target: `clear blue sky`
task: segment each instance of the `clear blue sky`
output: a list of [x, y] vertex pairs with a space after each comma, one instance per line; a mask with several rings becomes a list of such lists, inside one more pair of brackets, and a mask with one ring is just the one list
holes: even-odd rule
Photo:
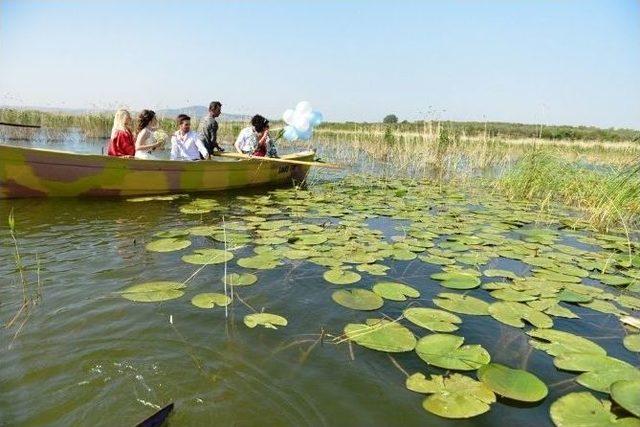
[[81, 108], [173, 108], [222, 100], [226, 113], [264, 113], [274, 118], [300, 100], [308, 100], [330, 120], [380, 121], [386, 113], [395, 113], [402, 119], [434, 118], [460, 120], [486, 120], [596, 125], [640, 128], [640, 3], [636, 0], [570, 0], [366, 1], [362, 0], [270, 1], [46, 1], [0, 0], [0, 105], [13, 105]]

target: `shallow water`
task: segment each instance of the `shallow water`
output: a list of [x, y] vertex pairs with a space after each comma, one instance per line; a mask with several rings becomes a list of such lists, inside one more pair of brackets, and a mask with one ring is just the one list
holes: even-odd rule
[[[573, 381], [577, 374], [556, 370], [552, 357], [529, 346], [526, 331], [500, 323], [489, 316], [458, 315], [464, 320], [456, 335], [464, 336], [466, 344], [480, 344], [490, 352], [493, 361], [533, 372], [549, 386], [549, 394], [541, 403], [523, 404], [499, 398], [488, 413], [466, 420], [451, 421], [428, 413], [420, 406], [424, 396], [405, 389], [405, 375], [387, 354], [344, 343], [335, 345], [330, 338], [341, 334], [345, 325], [384, 315], [396, 319], [409, 302], [385, 301], [382, 309], [372, 312], [350, 310], [333, 302], [330, 294], [342, 287], [323, 280], [324, 267], [305, 261], [284, 260], [279, 268], [256, 271], [258, 284], [235, 288], [236, 298], [225, 317], [224, 307], [205, 310], [194, 307], [189, 300], [200, 292], [221, 292], [225, 265], [208, 265], [189, 280], [184, 297], [160, 303], [136, 303], [122, 298], [118, 292], [132, 285], [155, 280], [187, 281], [199, 268], [180, 259], [196, 248], [221, 247], [206, 237], [189, 236], [193, 246], [176, 252], [156, 253], [144, 249], [158, 231], [219, 224], [244, 216], [241, 206], [265, 193], [259, 192], [211, 195], [224, 209], [200, 215], [184, 215], [179, 209], [192, 198], [134, 203], [121, 200], [0, 200], [0, 320], [5, 325], [21, 307], [22, 289], [13, 258], [14, 251], [5, 220], [13, 208], [19, 248], [33, 291], [37, 277], [37, 262], [42, 286], [41, 302], [9, 328], [0, 328], [0, 425], [134, 425], [171, 401], [177, 405], [169, 425], [256, 425], [311, 426], [464, 425], [483, 426], [503, 425], [550, 426], [549, 407], [557, 398], [570, 392], [587, 390]], [[608, 354], [638, 366], [639, 358], [620, 344], [626, 333], [617, 316], [570, 305], [582, 319], [554, 318], [554, 328], [585, 336], [607, 349]], [[380, 280], [406, 283], [422, 293], [412, 304], [433, 307], [432, 299], [440, 292], [453, 292], [429, 277], [443, 268], [420, 260], [394, 261], [387, 259], [380, 263], [391, 267], [386, 276], [365, 275], [353, 287], [368, 289]], [[373, 213], [365, 228], [381, 230], [386, 239], [403, 234], [411, 220]], [[262, 309], [287, 317], [289, 325], [277, 330], [245, 327], [243, 316]], [[444, 374], [446, 370], [425, 364], [413, 351], [392, 356], [407, 373]], [[478, 268], [507, 268], [523, 276], [531, 273], [530, 265], [500, 257]], [[236, 265], [237, 259], [254, 254], [252, 244], [235, 251], [227, 271], [250, 271]], [[574, 239], [586, 232], [560, 231], [560, 242], [586, 249], [594, 249]], [[341, 218], [302, 218], [283, 212], [266, 218], [290, 218], [296, 223], [330, 221], [335, 224]], [[361, 214], [377, 207], [342, 201], [335, 204]], [[486, 290], [479, 288], [464, 292], [490, 302], [494, 301]], [[470, 199], [469, 213], [486, 209], [480, 201]], [[619, 291], [587, 278], [583, 281], [618, 295]], [[403, 322], [419, 338], [430, 332]], [[404, 203], [402, 195], [388, 197], [391, 203]], [[311, 192], [322, 195], [325, 189], [321, 186], [312, 186]], [[482, 277], [484, 283], [496, 280]]]

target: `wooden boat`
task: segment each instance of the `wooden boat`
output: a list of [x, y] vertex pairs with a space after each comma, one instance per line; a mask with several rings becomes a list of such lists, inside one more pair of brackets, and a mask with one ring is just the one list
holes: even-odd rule
[[[304, 180], [311, 166], [302, 164], [289, 164], [282, 162], [269, 162], [254, 158], [242, 159], [215, 158], [209, 161], [194, 161], [146, 160], [112, 157], [103, 155], [81, 154], [61, 151], [0, 145], [0, 199], [42, 197], [108, 197], [207, 192], [247, 187], [282, 184]], [[283, 156], [282, 159], [298, 161], [312, 161], [315, 154], [312, 150]]]

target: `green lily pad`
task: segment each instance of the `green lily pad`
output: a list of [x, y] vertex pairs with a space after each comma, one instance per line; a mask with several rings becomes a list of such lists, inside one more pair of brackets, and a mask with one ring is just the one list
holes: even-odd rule
[[637, 417], [640, 417], [640, 380], [622, 380], [612, 384], [610, 391], [611, 396], [614, 401], [629, 412]]
[[158, 232], [153, 235], [154, 237], [159, 238], [176, 238], [185, 237], [189, 235], [189, 231], [181, 230], [177, 230], [173, 229], [175, 230], [167, 230]]
[[409, 286], [401, 283], [389, 282], [383, 282], [373, 285], [373, 292], [385, 299], [396, 301], [405, 301], [408, 297], [413, 298], [417, 298], [420, 296], [420, 292]]
[[600, 299], [595, 299], [590, 302], [586, 303], [579, 303], [583, 307], [589, 308], [596, 311], [607, 314], [612, 314], [620, 316], [620, 315], [624, 315], [629, 314], [624, 311], [620, 309], [614, 304], [608, 301], [598, 300]]
[[624, 286], [630, 284], [632, 281], [632, 279], [628, 277], [620, 276], [612, 274], [600, 273], [592, 273], [589, 277], [600, 281], [601, 283], [613, 286]]
[[433, 255], [422, 255], [418, 257], [423, 261], [429, 264], [442, 265], [451, 265], [455, 264], [455, 260], [441, 256]]
[[176, 251], [187, 248], [191, 245], [191, 241], [187, 239], [179, 238], [160, 238], [162, 239], [155, 240], [147, 244], [145, 248], [149, 251], [158, 252], [169, 252]]
[[568, 289], [563, 289], [557, 296], [558, 300], [573, 303], [585, 303], [590, 302], [593, 298], [592, 296], [578, 293]]
[[327, 271], [323, 274], [323, 278], [327, 281], [334, 284], [341, 285], [353, 284], [359, 281], [361, 277], [358, 273], [348, 270], [336, 269], [332, 269]]
[[406, 319], [419, 326], [430, 330], [434, 332], [452, 332], [458, 329], [457, 323], [461, 325], [462, 321], [458, 316], [442, 310], [420, 307], [412, 307], [404, 310], [403, 314]]
[[440, 293], [433, 301], [436, 306], [456, 313], [472, 315], [489, 315], [489, 304], [486, 302], [474, 297], [465, 295], [450, 293]]
[[371, 310], [375, 310], [383, 306], [383, 299], [375, 293], [368, 290], [360, 289], [354, 289], [350, 290], [337, 290], [332, 295], [332, 299], [337, 303], [348, 308], [356, 310], [362, 310], [366, 311]]
[[513, 279], [514, 280], [520, 278], [518, 275], [511, 271], [498, 269], [488, 269], [483, 271], [483, 274], [487, 277], [492, 277], [490, 278], [496, 277]]
[[491, 292], [491, 296], [497, 299], [514, 302], [523, 302], [532, 301], [537, 299], [537, 297], [526, 293], [521, 291], [516, 290], [511, 287], [506, 288], [498, 289]]
[[470, 289], [478, 287], [481, 283], [481, 281], [477, 276], [466, 273], [454, 271], [444, 272], [431, 275], [431, 279], [439, 280], [442, 286], [453, 289]]
[[522, 328], [526, 325], [522, 320], [525, 320], [537, 328], [551, 328], [553, 325], [553, 320], [547, 315], [534, 309], [527, 305], [515, 302], [497, 302], [489, 305], [489, 314], [495, 319], [501, 322], [515, 327]]
[[545, 351], [552, 356], [558, 356], [563, 353], [584, 353], [606, 355], [606, 351], [598, 345], [587, 339], [567, 332], [550, 329], [536, 329], [525, 332], [533, 338], [529, 342], [534, 348]]
[[209, 248], [205, 249], [200, 249], [196, 250], [191, 254], [183, 256], [182, 259], [185, 262], [192, 264], [199, 265], [203, 265], [218, 264], [226, 262], [232, 259], [235, 256], [230, 252], [218, 249]]
[[211, 236], [214, 234], [219, 232], [220, 228], [216, 226], [197, 226], [192, 228], [188, 229], [189, 234], [196, 236]]
[[242, 267], [246, 268], [264, 270], [268, 269], [272, 269], [280, 265], [280, 261], [279, 261], [269, 254], [262, 254], [254, 256], [238, 259], [237, 264]]
[[588, 392], [574, 392], [561, 397], [552, 404], [550, 410], [550, 415], [554, 424], [558, 427], [636, 427], [640, 426], [640, 420], [632, 418], [619, 418], [611, 412], [611, 402], [607, 401], [601, 401]]
[[432, 334], [424, 337], [419, 340], [416, 346], [416, 352], [420, 358], [429, 364], [446, 369], [463, 370], [475, 370], [484, 365], [490, 363], [490, 356], [488, 352], [479, 345], [463, 345], [464, 339], [463, 337], [447, 334]]
[[356, 270], [361, 272], [365, 272], [372, 275], [378, 276], [382, 276], [386, 275], [386, 271], [390, 269], [388, 266], [380, 264], [361, 264], [356, 266]]
[[416, 345], [416, 339], [410, 330], [396, 322], [391, 322], [386, 320], [374, 319], [367, 319], [366, 324], [349, 324], [345, 326], [344, 331], [348, 339], [364, 347], [375, 350], [386, 352], [403, 352], [412, 351]]
[[601, 368], [583, 373], [577, 377], [576, 381], [580, 384], [595, 391], [605, 392], [609, 392], [611, 385], [617, 381], [624, 380], [640, 380], [640, 369], [630, 366], [632, 367]]
[[214, 308], [216, 305], [221, 306], [225, 306], [231, 303], [231, 298], [224, 294], [218, 293], [202, 293], [197, 295], [192, 298], [191, 303], [195, 306], [201, 308]]
[[635, 352], [640, 352], [640, 334], [630, 334], [624, 337], [623, 343], [624, 347], [630, 351]]
[[281, 316], [275, 314], [267, 313], [255, 313], [244, 316], [244, 321], [245, 325], [250, 328], [254, 328], [259, 325], [269, 329], [276, 329], [280, 326], [284, 327], [288, 325], [287, 319]]
[[183, 289], [186, 287], [183, 283], [177, 282], [161, 281], [159, 282], [150, 282], [132, 286], [120, 292], [123, 297], [129, 300], [137, 302], [156, 302], [170, 300], [178, 298], [184, 295]]
[[[233, 286], [249, 286], [255, 284], [258, 280], [257, 276], [251, 273], [231, 273], [226, 275], [226, 284]], [[224, 276], [222, 280], [224, 281]]]
[[536, 402], [545, 398], [548, 393], [546, 385], [536, 376], [526, 371], [517, 369], [512, 369], [500, 364], [492, 363], [478, 368], [478, 379], [495, 393], [510, 399], [526, 402]]
[[413, 252], [412, 251], [405, 249], [395, 248], [391, 250], [391, 258], [398, 261], [409, 261], [414, 259], [418, 256]]
[[482, 383], [457, 373], [448, 376], [432, 375], [428, 380], [422, 373], [416, 373], [407, 378], [406, 386], [409, 390], [429, 395], [423, 402], [424, 410], [445, 418], [460, 419], [473, 417], [486, 412], [490, 409], [490, 404], [496, 401], [495, 394]]

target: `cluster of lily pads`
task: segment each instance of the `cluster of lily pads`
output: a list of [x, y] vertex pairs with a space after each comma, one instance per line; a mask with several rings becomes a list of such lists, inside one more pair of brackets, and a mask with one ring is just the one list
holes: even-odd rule
[[[211, 198], [199, 198], [180, 204], [179, 211], [203, 222], [195, 227], [157, 232], [145, 249], [157, 252], [185, 251], [195, 238], [205, 238], [208, 246], [182, 255], [183, 262], [199, 266], [223, 264], [236, 271], [221, 278], [228, 286], [251, 286], [259, 281], [258, 272], [292, 263], [310, 263], [324, 269], [323, 280], [339, 287], [332, 292], [331, 300], [347, 309], [372, 312], [383, 309], [386, 301], [409, 301], [398, 317], [372, 316], [364, 323], [347, 323], [337, 343], [350, 341], [369, 349], [388, 353], [413, 352], [427, 364], [445, 370], [443, 375], [412, 374], [406, 381], [407, 389], [427, 395], [422, 405], [427, 411], [446, 418], [467, 418], [487, 412], [498, 396], [516, 401], [539, 402], [547, 397], [547, 386], [531, 372], [492, 363], [490, 353], [479, 344], [465, 344], [465, 338], [454, 334], [467, 316], [484, 316], [515, 328], [527, 328], [531, 346], [550, 354], [557, 369], [579, 373], [576, 382], [593, 391], [607, 393], [628, 414], [617, 419], [608, 400], [602, 401], [588, 391], [566, 394], [551, 405], [550, 415], [556, 426], [583, 425], [640, 425], [640, 396], [640, 368], [608, 355], [602, 347], [585, 338], [554, 328], [554, 318], [577, 319], [576, 306], [617, 317], [627, 334], [621, 343], [629, 352], [640, 352], [640, 320], [634, 315], [640, 308], [640, 246], [634, 236], [599, 234], [560, 212], [540, 213], [532, 203], [507, 201], [496, 195], [477, 195], [413, 180], [384, 180], [356, 176], [304, 190], [282, 189], [257, 196], [238, 196], [229, 207]], [[385, 280], [391, 262], [421, 262], [435, 271], [425, 278], [425, 286], [439, 286], [443, 288], [432, 301], [420, 300], [421, 290], [397, 281]], [[151, 302], [183, 297], [187, 285], [177, 282], [156, 282], [131, 286], [121, 294], [132, 301]], [[270, 313], [249, 313], [245, 318], [245, 325], [274, 328], [288, 324], [284, 317]], [[192, 305], [203, 309], [232, 304], [229, 294], [215, 292], [194, 295]], [[377, 217], [389, 218], [399, 225], [391, 237], [369, 225]], [[366, 274], [377, 281], [370, 289], [358, 285]], [[404, 322], [429, 332], [418, 339]], [[252, 247], [253, 255], [237, 256], [240, 248]], [[498, 267], [506, 259], [511, 269]], [[475, 372], [475, 378], [461, 372]]]

